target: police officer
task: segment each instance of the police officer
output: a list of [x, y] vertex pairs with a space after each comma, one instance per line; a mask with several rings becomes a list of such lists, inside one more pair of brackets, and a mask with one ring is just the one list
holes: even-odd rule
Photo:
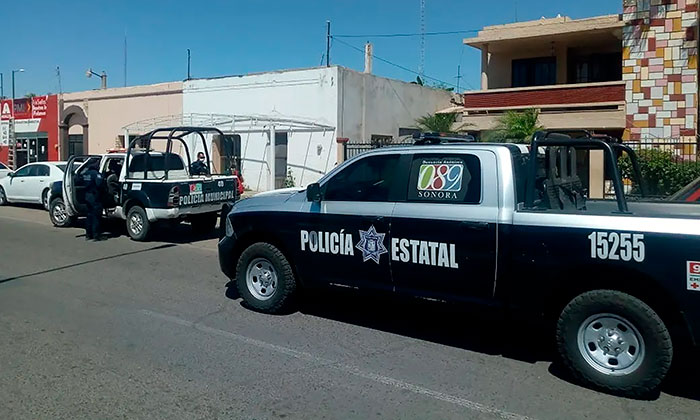
[[207, 164], [205, 162], [205, 155], [202, 151], [197, 154], [197, 160], [191, 164], [190, 169], [191, 175], [208, 175], [209, 172]]
[[88, 169], [83, 176], [85, 187], [85, 198], [88, 210], [86, 225], [86, 240], [101, 240], [100, 222], [102, 217], [103, 207], [102, 201], [103, 197], [104, 183], [103, 178], [98, 169], [97, 164], [93, 164]]

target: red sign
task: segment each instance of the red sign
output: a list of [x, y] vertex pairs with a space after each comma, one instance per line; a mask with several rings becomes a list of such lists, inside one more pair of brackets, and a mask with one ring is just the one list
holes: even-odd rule
[[[31, 98], [22, 98], [14, 100], [14, 119], [24, 119], [41, 118], [47, 116], [48, 106], [48, 95], [43, 96], [38, 96]], [[0, 118], [3, 120], [9, 120], [12, 116], [12, 100], [5, 100], [0, 103]]]

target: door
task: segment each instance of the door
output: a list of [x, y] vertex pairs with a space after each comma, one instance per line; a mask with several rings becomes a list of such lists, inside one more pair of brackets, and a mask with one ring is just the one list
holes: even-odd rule
[[[467, 153], [416, 153], [412, 158], [406, 201], [396, 204], [392, 217], [392, 238], [391, 247], [392, 273], [397, 289], [411, 294], [439, 298], [487, 298], [492, 296], [495, 281], [498, 198], [496, 156], [488, 151], [471, 151]], [[489, 188], [484, 188], [484, 180], [488, 180]]]
[[340, 171], [321, 185], [322, 202], [307, 202], [298, 224], [297, 259], [301, 276], [307, 281], [319, 284], [331, 284], [362, 288], [392, 289], [389, 255], [391, 216], [397, 198], [405, 188], [405, 180], [409, 155], [387, 153], [361, 158]]
[[29, 199], [26, 186], [28, 180], [32, 169], [32, 165], [26, 165], [15, 171], [8, 181], [6, 190], [6, 194], [9, 201], [28, 201]]
[[42, 203], [42, 194], [45, 189], [49, 188], [50, 178], [50, 170], [49, 166], [42, 164], [35, 164], [30, 166], [31, 167], [29, 175], [24, 184], [24, 188], [27, 194], [27, 199], [33, 202]]
[[287, 132], [275, 132], [275, 188], [285, 188], [287, 185], [287, 181], [288, 137]]
[[67, 163], [63, 181], [63, 195], [68, 211], [72, 215], [81, 215], [87, 213], [87, 207], [85, 203], [85, 187], [79, 178], [82, 172], [86, 171], [89, 165], [98, 164], [102, 157], [94, 155], [95, 156], [74, 156], [70, 157]]

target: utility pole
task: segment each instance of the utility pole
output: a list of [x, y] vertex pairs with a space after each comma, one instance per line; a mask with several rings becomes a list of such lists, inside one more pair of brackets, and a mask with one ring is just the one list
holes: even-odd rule
[[330, 67], [330, 51], [331, 31], [331, 23], [329, 19], [327, 22], [327, 35], [326, 56], [326, 67]]
[[420, 47], [419, 70], [419, 75], [421, 80], [425, 80], [424, 75], [425, 51], [425, 34], [426, 30], [425, 19], [425, 0], [420, 0], [420, 35], [421, 33], [420, 42]]
[[190, 80], [191, 78], [191, 53], [189, 47], [187, 50], [187, 79], [185, 80]]
[[457, 73], [456, 80], [457, 78], [456, 87], [456, 93], [459, 93], [460, 89], [460, 81], [462, 77], [461, 72], [461, 65], [458, 65], [457, 69]]
[[4, 86], [3, 73], [0, 73], [0, 99], [4, 99]]
[[20, 68], [21, 69], [13, 70], [11, 71], [12, 87], [11, 110], [11, 114], [9, 128], [9, 138], [10, 154], [8, 158], [11, 162], [12, 169], [16, 169], [15, 153], [16, 145], [15, 120], [15, 109], [14, 105], [15, 91], [15, 73], [20, 72], [24, 72], [24, 69]]
[[127, 85], [127, 36], [126, 31], [125, 29], [124, 42], [124, 87], [128, 86]]

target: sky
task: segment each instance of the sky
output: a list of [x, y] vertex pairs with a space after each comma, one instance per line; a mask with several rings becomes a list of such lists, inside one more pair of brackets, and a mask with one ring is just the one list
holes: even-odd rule
[[[100, 79], [86, 77], [86, 69], [107, 73], [109, 87], [124, 86], [124, 40], [127, 40], [127, 86], [181, 80], [187, 78], [187, 48], [191, 50], [191, 77], [211, 77], [317, 66], [323, 63], [326, 46], [326, 21], [330, 19], [333, 38], [330, 57], [331, 63], [362, 71], [364, 55], [346, 44], [362, 49], [365, 42], [373, 42], [375, 57], [373, 72], [378, 75], [408, 81], [414, 80], [419, 67], [420, 57], [420, 36], [383, 38], [368, 36], [376, 34], [420, 33], [420, 0], [297, 0], [204, 0], [194, 1], [172, 0], [124, 0], [118, 1], [32, 0], [0, 2], [0, 18], [5, 22], [0, 53], [0, 73], [4, 74], [4, 95], [11, 96], [10, 70], [22, 68], [26, 71], [15, 75], [16, 96], [99, 89]], [[561, 15], [578, 18], [622, 12], [622, 0], [425, 0], [425, 32], [476, 31], [485, 26]], [[462, 39], [476, 34], [472, 32], [426, 37], [424, 74], [445, 84], [457, 85], [457, 67], [461, 65], [460, 91], [478, 88], [480, 76], [480, 52], [462, 44]], [[405, 69], [378, 60], [384, 59]], [[60, 68], [60, 86], [56, 68]]]

